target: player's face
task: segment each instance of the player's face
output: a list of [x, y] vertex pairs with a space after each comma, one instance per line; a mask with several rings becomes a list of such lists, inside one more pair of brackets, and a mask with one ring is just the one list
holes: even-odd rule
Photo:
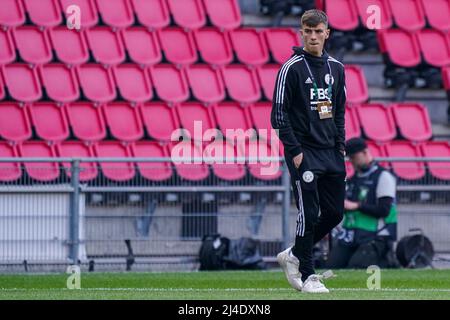
[[314, 55], [321, 55], [324, 47], [325, 41], [329, 36], [330, 30], [326, 28], [325, 23], [321, 23], [314, 27], [303, 24], [301, 30], [300, 28], [300, 33], [302, 37], [304, 47], [306, 51]]

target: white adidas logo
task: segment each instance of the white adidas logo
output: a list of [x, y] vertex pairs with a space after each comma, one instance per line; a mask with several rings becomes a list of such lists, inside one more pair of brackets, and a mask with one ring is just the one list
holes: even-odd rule
[[308, 78], [305, 82], [305, 84], [311, 84], [312, 82], [311, 78], [309, 76]]

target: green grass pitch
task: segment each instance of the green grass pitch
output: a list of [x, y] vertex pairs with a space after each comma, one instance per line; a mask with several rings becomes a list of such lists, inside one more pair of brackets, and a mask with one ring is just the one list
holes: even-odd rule
[[284, 275], [280, 270], [270, 271], [179, 272], [155, 273], [81, 273], [81, 289], [70, 290], [66, 288], [67, 274], [28, 274], [0, 275], [0, 299], [126, 299], [197, 300], [212, 299], [216, 300], [251, 299], [257, 300], [314, 299], [362, 299], [366, 300], [399, 299], [426, 299], [431, 300], [446, 299], [450, 300], [450, 270], [381, 270], [381, 288], [376, 290], [368, 290], [367, 285], [367, 280], [370, 275], [364, 270], [335, 270], [336, 277], [324, 281], [331, 292], [327, 294], [307, 294], [298, 292], [291, 288], [285, 279]]

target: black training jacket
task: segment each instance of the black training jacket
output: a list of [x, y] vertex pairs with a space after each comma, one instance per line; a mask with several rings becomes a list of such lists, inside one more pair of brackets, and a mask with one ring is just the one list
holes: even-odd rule
[[[279, 70], [274, 90], [271, 117], [272, 128], [279, 130], [279, 137], [284, 146], [285, 150], [293, 156], [300, 154], [303, 146], [322, 149], [329, 148], [337, 148], [345, 151], [345, 130], [344, 123], [346, 95], [344, 65], [324, 52], [321, 57], [314, 56], [298, 47], [294, 47], [294, 54]], [[333, 118], [321, 120], [316, 109], [317, 100], [315, 96], [312, 79], [305, 63], [306, 58], [319, 90], [319, 101], [327, 101], [327, 93], [329, 77], [329, 67], [331, 68], [332, 78], [332, 110]]]

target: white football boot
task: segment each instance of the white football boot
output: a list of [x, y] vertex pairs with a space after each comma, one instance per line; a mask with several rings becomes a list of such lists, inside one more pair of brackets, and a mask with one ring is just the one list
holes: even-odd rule
[[312, 274], [307, 278], [303, 284], [302, 291], [302, 292], [311, 293], [329, 293], [329, 291], [324, 285], [321, 281], [321, 280], [325, 278], [323, 275], [316, 274]]
[[299, 270], [299, 262], [298, 258], [293, 255], [292, 251], [292, 247], [289, 248], [281, 252], [277, 255], [277, 260], [279, 264], [283, 270], [288, 281], [291, 286], [296, 290], [301, 291], [303, 284], [301, 278], [301, 274]]

